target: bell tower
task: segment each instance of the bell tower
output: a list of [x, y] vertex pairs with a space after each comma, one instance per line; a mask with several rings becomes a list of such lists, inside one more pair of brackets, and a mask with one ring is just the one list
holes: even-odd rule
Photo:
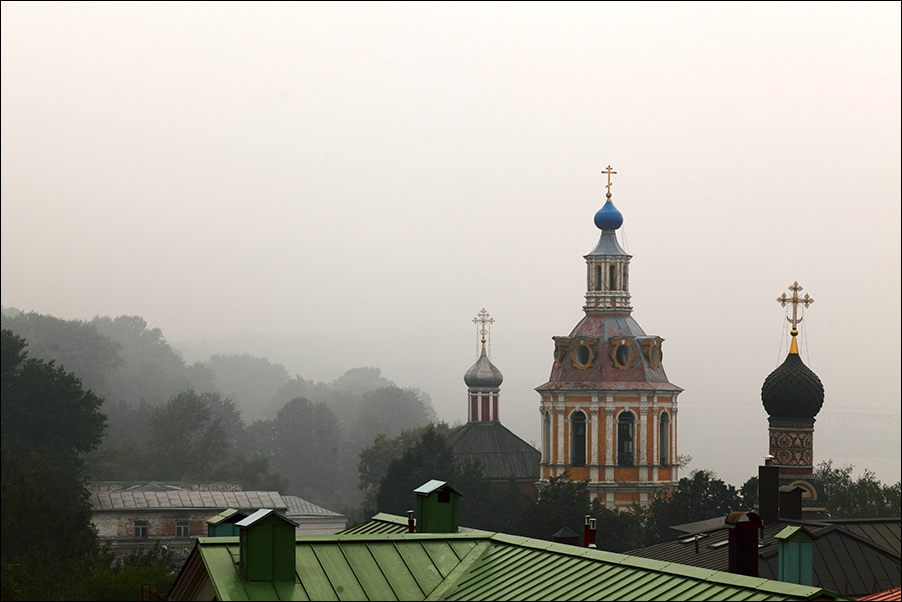
[[662, 337], [646, 334], [633, 317], [630, 291], [630, 256], [621, 247], [616, 232], [623, 223], [623, 217], [612, 201], [612, 176], [617, 173], [609, 166], [602, 173], [607, 175], [606, 202], [593, 218], [601, 234], [595, 248], [586, 256], [587, 284], [583, 318], [567, 336], [554, 336], [553, 363], [549, 381], [536, 389], [541, 396], [540, 411], [543, 437], [540, 487], [542, 482], [565, 473], [573, 480], [588, 480], [590, 492], [611, 508], [650, 503], [659, 492], [672, 490], [678, 481], [677, 452], [677, 398], [682, 389], [669, 382], [662, 366]]

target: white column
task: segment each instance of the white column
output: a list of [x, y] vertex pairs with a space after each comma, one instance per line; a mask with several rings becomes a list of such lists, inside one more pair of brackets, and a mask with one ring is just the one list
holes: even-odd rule
[[648, 482], [648, 463], [647, 456], [648, 426], [648, 418], [649, 410], [647, 405], [645, 396], [640, 396], [639, 418], [640, 423], [638, 437], [640, 448], [638, 456], [639, 476], [639, 482]]
[[[557, 423], [557, 430], [558, 440], [556, 457], [555, 459], [554, 476], [559, 476], [559, 472], [560, 466], [568, 464], [567, 460], [564, 456], [564, 417], [565, 409], [563, 406], [555, 407], [555, 411]], [[558, 401], [562, 403], [562, 398]]]
[[679, 466], [677, 465], [678, 459], [678, 446], [677, 435], [678, 431], [677, 424], [677, 404], [676, 393], [672, 394], [671, 417], [671, 446], [672, 452], [671, 465], [673, 466], [672, 473], [672, 481], [679, 481]]
[[592, 434], [592, 444], [590, 448], [590, 457], [589, 461], [590, 469], [590, 481], [595, 482], [599, 481], [598, 457], [599, 439], [599, 410], [595, 402], [590, 409], [592, 426], [591, 430]]
[[[614, 418], [615, 408], [611, 406], [605, 406], [605, 438], [606, 442], [605, 465], [605, 481], [614, 481], [614, 471], [613, 466], [614, 462], [613, 447], [613, 438]], [[609, 395], [606, 404], [612, 404], [612, 396]]]
[[651, 464], [653, 468], [652, 475], [652, 481], [658, 481], [658, 470], [660, 455], [660, 431], [659, 424], [660, 408], [657, 400], [657, 396], [653, 395], [652, 414], [653, 418], [652, 423], [653, 454]]

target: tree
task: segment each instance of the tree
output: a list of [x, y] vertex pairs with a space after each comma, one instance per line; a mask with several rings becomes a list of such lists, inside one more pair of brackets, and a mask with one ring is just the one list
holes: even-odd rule
[[544, 539], [549, 539], [554, 532], [566, 525], [580, 533], [583, 529], [585, 516], [590, 513], [591, 503], [588, 487], [588, 481], [577, 481], [569, 480], [569, 475], [565, 473], [556, 477], [551, 477], [548, 484], [541, 487], [534, 505], [526, 510], [526, 516], [523, 522], [527, 536]]
[[661, 541], [673, 538], [668, 527], [726, 515], [742, 507], [742, 502], [735, 488], [716, 478], [715, 473], [705, 470], [695, 470], [686, 478], [681, 479], [672, 495], [661, 494], [653, 501], [650, 511], [650, 526], [656, 540]]
[[434, 419], [434, 413], [427, 395], [421, 391], [410, 388], [403, 389], [396, 386], [389, 386], [365, 393], [361, 397], [357, 414], [356, 439], [363, 442], [371, 441], [379, 432], [393, 437], [404, 431], [425, 425]]
[[752, 476], [740, 488], [739, 493], [741, 500], [741, 510], [748, 511], [752, 510], [757, 502], [758, 494], [758, 476]]
[[288, 381], [289, 376], [285, 367], [280, 364], [271, 362], [265, 358], [253, 356], [249, 354], [233, 355], [216, 354], [210, 357], [207, 364], [214, 371], [217, 388], [234, 400], [249, 421], [264, 417], [269, 406], [270, 401]]
[[178, 568], [173, 559], [173, 553], [156, 542], [152, 548], [138, 550], [121, 559], [117, 559], [111, 553], [101, 566], [79, 584], [72, 599], [121, 601], [128, 600], [143, 600], [142, 585], [159, 585], [171, 583]]
[[233, 404], [214, 393], [197, 393], [193, 391], [185, 391], [174, 396], [163, 406], [153, 411], [150, 418], [149, 464], [153, 472], [151, 478], [166, 480], [195, 479], [208, 479], [213, 471], [228, 461], [228, 455], [234, 447], [236, 434], [244, 428]]
[[402, 515], [414, 507], [414, 490], [432, 479], [445, 481], [455, 486], [466, 496], [467, 492], [459, 486], [459, 471], [452, 451], [445, 442], [445, 438], [434, 425], [429, 424], [423, 431], [416, 444], [404, 451], [400, 457], [391, 461], [379, 485], [376, 501], [378, 511]]
[[121, 346], [122, 367], [110, 374], [111, 399], [126, 400], [134, 404], [143, 399], [155, 407], [161, 405], [179, 392], [193, 389], [198, 390], [214, 391], [210, 373], [197, 366], [189, 368], [179, 353], [168, 344], [160, 328], [150, 328], [141, 316], [121, 316], [114, 318], [97, 316], [90, 322], [97, 330]]
[[26, 341], [9, 330], [2, 330], [2, 339], [2, 413], [0, 424], [4, 453], [19, 459], [31, 451], [36, 451], [52, 462], [80, 474], [84, 455], [98, 446], [105, 426], [106, 418], [99, 410], [104, 400], [82, 388], [80, 379], [53, 363], [27, 357]]
[[13, 317], [2, 316], [2, 328], [11, 330], [28, 342], [29, 357], [49, 361], [53, 360], [81, 379], [83, 386], [104, 399], [111, 395], [110, 378], [122, 365], [121, 345], [97, 330], [94, 324], [78, 320], [65, 320], [52, 316], [30, 312], [19, 314]]
[[273, 438], [274, 448], [273, 463], [275, 468], [288, 479], [290, 492], [323, 505], [342, 502], [334, 494], [338, 483], [338, 461], [341, 437], [338, 422], [329, 407], [321, 403], [312, 403], [304, 398], [296, 398], [287, 403], [278, 413], [273, 425]]
[[2, 599], [60, 599], [69, 595], [74, 587], [91, 569], [99, 554], [96, 535], [91, 525], [91, 513], [82, 473], [85, 454], [99, 445], [106, 417], [98, 411], [103, 400], [82, 388], [79, 378], [47, 361], [27, 358], [25, 340], [4, 328], [0, 334], [0, 407], [3, 449], [0, 464], [0, 528], [0, 563], [2, 567]]
[[902, 512], [902, 483], [898, 481], [893, 485], [883, 485], [876, 477], [874, 473], [866, 469], [858, 479], [852, 479], [853, 466], [849, 465], [842, 467], [834, 468], [831, 459], [820, 463], [814, 472], [814, 476], [820, 479], [823, 484], [827, 500], [827, 511], [832, 517], [849, 519], [856, 518], [876, 518], [899, 517]]

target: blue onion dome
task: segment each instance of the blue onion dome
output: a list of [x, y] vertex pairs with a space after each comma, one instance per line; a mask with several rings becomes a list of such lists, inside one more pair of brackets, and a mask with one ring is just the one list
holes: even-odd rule
[[492, 363], [487, 357], [485, 348], [483, 348], [480, 356], [476, 363], [467, 371], [464, 377], [464, 381], [468, 387], [475, 387], [498, 388], [501, 384], [503, 380], [503, 375]]
[[767, 377], [762, 387], [762, 402], [769, 416], [783, 418], [814, 418], [822, 407], [824, 398], [824, 388], [818, 376], [804, 364], [797, 353], [790, 353], [784, 362]]
[[611, 194], [607, 193], [607, 200], [602, 208], [595, 214], [594, 219], [595, 225], [602, 230], [616, 230], [623, 224], [623, 216], [616, 208], [611, 200]]

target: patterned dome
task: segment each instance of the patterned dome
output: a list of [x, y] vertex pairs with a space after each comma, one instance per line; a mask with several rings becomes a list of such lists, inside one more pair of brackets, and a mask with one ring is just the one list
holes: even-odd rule
[[784, 362], [767, 377], [762, 387], [762, 402], [769, 416], [787, 418], [814, 418], [822, 407], [824, 398], [824, 388], [818, 376], [804, 364], [797, 353], [790, 353]]
[[485, 348], [483, 348], [480, 356], [476, 363], [467, 371], [464, 377], [465, 384], [471, 388], [475, 387], [498, 388], [501, 384], [503, 380], [503, 375], [492, 363], [487, 357]]
[[602, 230], [616, 230], [623, 224], [623, 216], [616, 208], [610, 198], [610, 194], [608, 194], [608, 199], [600, 210], [595, 214], [594, 219], [595, 225]]

